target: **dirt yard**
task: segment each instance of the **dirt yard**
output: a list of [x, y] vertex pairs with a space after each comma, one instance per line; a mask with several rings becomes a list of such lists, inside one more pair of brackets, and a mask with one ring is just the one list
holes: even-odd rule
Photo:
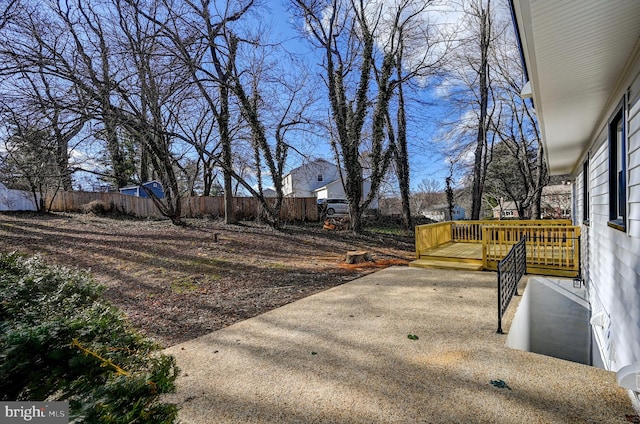
[[[220, 221], [191, 220], [186, 227], [176, 227], [165, 221], [152, 221], [78, 214], [0, 214], [0, 252], [18, 251], [28, 254], [39, 254], [49, 262], [89, 270], [97, 280], [107, 286], [106, 297], [128, 315], [133, 324], [167, 347], [257, 315], [325, 289], [336, 286], [386, 266], [407, 264], [413, 256], [413, 234], [393, 235], [370, 232], [359, 237], [347, 232], [323, 230], [320, 223], [292, 225], [278, 231], [250, 222], [229, 226]], [[367, 250], [374, 261], [358, 265], [344, 264], [345, 253], [351, 250]]]

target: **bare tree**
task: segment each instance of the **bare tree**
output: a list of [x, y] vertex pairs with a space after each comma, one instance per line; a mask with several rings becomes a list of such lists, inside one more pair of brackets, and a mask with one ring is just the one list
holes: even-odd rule
[[131, 141], [140, 148], [143, 165], [139, 168], [139, 175], [146, 177], [150, 168], [165, 186], [166, 200], [155, 199], [160, 211], [177, 224], [181, 223], [181, 195], [178, 188], [174, 170], [178, 161], [172, 143], [172, 128], [177, 118], [185, 79], [179, 68], [171, 64], [157, 42], [157, 26], [117, 0], [97, 6], [91, 2], [48, 2], [43, 12], [32, 7], [32, 12], [22, 17], [21, 28], [15, 34], [24, 38], [23, 42], [5, 45], [4, 53], [31, 74], [39, 73], [46, 76], [41, 83], [45, 94], [50, 86], [48, 79], [63, 81], [80, 101], [65, 106], [66, 110], [82, 115], [84, 120], [90, 122], [94, 135], [104, 139], [111, 169], [111, 176], [119, 187], [135, 182], [134, 146], [126, 144]]
[[[164, 187], [165, 199], [160, 199], [149, 189], [148, 193], [162, 214], [168, 217], [176, 224], [182, 224], [182, 195], [175, 169], [186, 169], [180, 165], [180, 155], [173, 144], [178, 121], [185, 118], [181, 112], [184, 102], [190, 98], [191, 93], [187, 90], [189, 77], [184, 68], [164, 48], [159, 39], [163, 27], [157, 23], [156, 14], [161, 13], [157, 5], [151, 1], [148, 14], [139, 13], [139, 9], [131, 7], [121, 0], [113, 0], [118, 18], [118, 28], [125, 37], [122, 41], [126, 59], [130, 60], [131, 78], [129, 84], [116, 86], [116, 90], [126, 106], [125, 112], [118, 113], [123, 125], [139, 142], [143, 153], [147, 155], [152, 168], [157, 174]], [[146, 168], [144, 162], [141, 167], [141, 175], [145, 176]]]
[[[330, 143], [340, 167], [345, 173], [343, 180], [351, 214], [352, 230], [357, 233], [362, 231], [361, 217], [366, 205], [362, 203], [363, 193], [363, 169], [360, 159], [360, 148], [364, 139], [363, 129], [370, 107], [369, 92], [373, 68], [374, 38], [366, 14], [364, 1], [360, 0], [349, 1], [335, 0], [324, 2], [293, 0], [293, 8], [304, 21], [311, 39], [323, 53], [324, 78], [327, 86], [333, 126]], [[379, 139], [383, 129], [379, 117], [373, 121], [375, 137]], [[375, 155], [379, 157], [382, 152], [374, 145]], [[387, 63], [383, 72], [388, 72], [392, 64]], [[380, 97], [380, 102], [385, 103], [389, 98]]]
[[[307, 122], [304, 112], [312, 101], [309, 97], [305, 82], [300, 73], [283, 75], [282, 68], [267, 63], [268, 53], [256, 54], [270, 48], [266, 44], [264, 32], [240, 34], [235, 24], [254, 9], [254, 1], [216, 3], [205, 1], [198, 4], [188, 2], [184, 9], [167, 8], [168, 24], [163, 26], [163, 34], [179, 59], [188, 70], [192, 84], [197, 88], [217, 126], [218, 142], [215, 146], [192, 140], [200, 156], [206, 158], [224, 171], [227, 224], [235, 221], [232, 198], [233, 192], [232, 179], [260, 201], [268, 222], [275, 227], [279, 226], [279, 218], [282, 201], [282, 180], [288, 151], [291, 146], [287, 136], [294, 128]], [[256, 188], [240, 171], [234, 161], [234, 156], [242, 145], [244, 135], [253, 154], [253, 166]], [[263, 164], [276, 191], [275, 203], [267, 200], [263, 194]], [[241, 116], [245, 129], [232, 130], [231, 123], [232, 115]], [[270, 93], [272, 102], [263, 102], [264, 93], [271, 85], [277, 87]]]
[[0, 7], [0, 31], [8, 24], [11, 19], [13, 19], [18, 12], [19, 0], [4, 0]]
[[486, 173], [490, 159], [488, 136], [490, 122], [490, 118], [488, 110], [490, 93], [489, 80], [489, 55], [491, 44], [493, 22], [491, 8], [491, 0], [487, 0], [486, 7], [483, 0], [471, 3], [470, 16], [477, 22], [479, 31], [478, 44], [479, 61], [472, 65], [478, 77], [478, 105], [479, 109], [477, 134], [474, 155], [471, 220], [479, 220]]
[[[354, 0], [336, 0], [323, 2], [292, 0], [293, 9], [305, 22], [305, 34], [323, 53], [323, 77], [327, 87], [332, 119], [331, 146], [338, 161], [345, 171], [344, 184], [351, 211], [352, 227], [355, 233], [362, 230], [361, 216], [378, 191], [393, 160], [403, 205], [403, 222], [407, 228], [411, 227], [409, 164], [405, 87], [412, 79], [425, 78], [438, 66], [442, 56], [433, 53], [426, 13], [431, 1], [422, 2], [403, 0], [392, 4]], [[363, 181], [365, 177], [371, 182], [371, 189], [367, 198], [363, 199]], [[366, 123], [372, 124], [370, 133], [365, 130]], [[362, 157], [366, 150], [367, 158]], [[371, 165], [367, 170], [365, 163]]]
[[523, 72], [511, 31], [506, 31], [502, 36], [493, 40], [491, 48], [492, 68], [495, 75], [493, 86], [493, 96], [500, 105], [493, 120], [491, 130], [497, 135], [499, 142], [494, 148], [493, 161], [487, 170], [488, 194], [496, 198], [505, 197], [515, 203], [520, 217], [540, 218], [542, 189], [548, 182], [548, 174], [544, 158], [543, 147], [535, 116], [529, 103], [520, 97], [524, 81]]
[[[393, 54], [395, 79], [390, 82], [395, 91], [395, 121], [392, 117], [391, 110], [387, 111], [386, 121], [389, 141], [392, 148], [394, 164], [401, 199], [403, 226], [407, 229], [412, 228], [410, 196], [410, 176], [407, 117], [405, 88], [417, 80], [421, 81], [419, 89], [426, 79], [436, 74], [448, 54], [449, 39], [444, 32], [436, 32], [428, 19], [429, 8], [434, 1], [425, 1], [403, 0], [384, 6], [386, 11], [385, 16], [391, 16], [383, 22], [389, 39], [383, 46], [384, 51]], [[378, 77], [378, 86], [385, 85]]]
[[[2, 68], [3, 80], [2, 108], [6, 113], [23, 121], [23, 127], [36, 128], [51, 135], [54, 161], [56, 165], [61, 187], [65, 190], [71, 190], [73, 169], [69, 165], [69, 154], [74, 148], [68, 144], [80, 133], [86, 122], [86, 118], [82, 110], [84, 102], [78, 95], [73, 85], [50, 74], [47, 61], [50, 57], [40, 42], [39, 32], [47, 27], [56, 28], [50, 20], [45, 20], [30, 3], [14, 1], [9, 3], [4, 16], [6, 20], [2, 22], [3, 34], [0, 43], [0, 54], [3, 64]], [[60, 37], [51, 36], [51, 40], [60, 41]]]
[[502, 125], [501, 120], [506, 118], [500, 96], [500, 76], [496, 69], [497, 57], [495, 51], [499, 44], [503, 44], [511, 26], [510, 18], [501, 11], [499, 0], [466, 0], [454, 3], [453, 7], [462, 17], [456, 32], [458, 34], [451, 58], [448, 62], [446, 82], [447, 99], [450, 109], [450, 122], [445, 136], [449, 146], [447, 156], [460, 167], [467, 165], [469, 169], [471, 194], [471, 219], [479, 219], [482, 211], [487, 173], [493, 159], [493, 147], [499, 139], [496, 129]]
[[434, 178], [425, 178], [419, 182], [416, 189], [412, 196], [411, 195], [412, 209], [418, 212], [421, 212], [430, 207], [437, 205], [443, 205], [446, 201], [443, 183]]
[[[224, 176], [225, 214], [226, 223], [236, 223], [233, 199], [233, 179], [244, 181], [234, 169], [232, 132], [230, 126], [233, 88], [234, 84], [233, 77], [237, 51], [237, 41], [231, 30], [230, 26], [249, 12], [255, 3], [251, 0], [236, 3], [226, 2], [219, 4], [209, 1], [197, 3], [188, 2], [181, 9], [169, 3], [165, 4], [168, 21], [164, 24], [154, 17], [146, 15], [162, 25], [163, 33], [175, 55], [186, 67], [192, 84], [196, 87], [217, 127], [216, 145], [204, 144], [202, 139], [188, 139], [197, 150], [200, 156], [222, 168]], [[137, 9], [144, 14], [140, 7], [136, 2]], [[250, 184], [246, 183], [247, 187], [251, 188]]]
[[38, 211], [43, 211], [46, 207], [44, 202], [48, 194], [54, 193], [61, 188], [61, 179], [58, 171], [55, 154], [55, 135], [48, 130], [36, 127], [37, 123], [30, 119], [26, 119], [12, 109], [4, 108], [2, 112], [2, 123], [9, 136], [2, 145], [0, 159], [0, 171], [3, 181], [18, 189], [30, 192]]

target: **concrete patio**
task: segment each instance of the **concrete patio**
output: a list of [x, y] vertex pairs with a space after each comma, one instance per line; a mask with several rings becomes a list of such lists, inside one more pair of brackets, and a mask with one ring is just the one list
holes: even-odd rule
[[[182, 373], [178, 380], [178, 391], [165, 400], [178, 403], [181, 409], [179, 417], [182, 423], [567, 423], [628, 423], [635, 413], [625, 392], [618, 387], [613, 373], [576, 363], [504, 347], [506, 335], [496, 335], [496, 274], [491, 272], [472, 272], [393, 267], [293, 303], [259, 316], [165, 350], [175, 356]], [[507, 333], [519, 298], [515, 298], [502, 325]], [[501, 380], [509, 387], [496, 387], [492, 381]], [[412, 341], [408, 335], [419, 336]]]

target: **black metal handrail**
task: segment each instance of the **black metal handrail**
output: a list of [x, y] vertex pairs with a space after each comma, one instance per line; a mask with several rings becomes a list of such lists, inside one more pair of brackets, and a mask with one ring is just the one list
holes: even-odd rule
[[496, 333], [503, 334], [502, 325], [502, 318], [513, 296], [518, 295], [517, 288], [519, 282], [521, 278], [526, 272], [527, 259], [526, 256], [526, 237], [523, 237], [516, 243], [505, 257], [499, 262], [497, 267], [498, 275], [498, 329]]

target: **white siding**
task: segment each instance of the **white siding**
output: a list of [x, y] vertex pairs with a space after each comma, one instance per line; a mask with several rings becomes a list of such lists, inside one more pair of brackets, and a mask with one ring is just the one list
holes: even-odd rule
[[[590, 161], [590, 189], [591, 202], [590, 220], [594, 220], [596, 216], [604, 216], [608, 219], [609, 210], [608, 207], [608, 158], [607, 143], [600, 143], [600, 147], [592, 151], [592, 155]], [[607, 136], [603, 133], [600, 138], [602, 140]]]
[[[606, 141], [606, 122], [602, 122], [602, 131], [592, 145], [590, 164], [590, 195], [591, 199], [590, 226], [582, 228], [587, 235], [582, 237], [588, 245], [583, 254], [588, 260], [588, 268], [585, 273], [594, 316], [601, 312], [605, 315], [604, 325], [594, 327], [595, 337], [606, 366], [613, 371], [632, 364], [640, 364], [640, 101], [640, 78], [636, 78], [628, 92], [627, 119], [628, 212], [627, 232], [619, 231], [608, 226], [609, 214], [608, 157], [608, 145]], [[582, 196], [581, 186], [577, 193], [577, 198]], [[578, 202], [578, 206], [582, 208], [582, 202]], [[620, 99], [624, 95], [619, 93]]]
[[36, 211], [37, 207], [33, 195], [26, 191], [7, 189], [4, 185], [0, 183], [0, 211]]
[[[338, 166], [324, 160], [316, 160], [301, 166], [293, 170], [284, 178], [283, 185], [283, 192], [285, 196], [298, 197], [314, 197], [314, 190], [340, 179]], [[323, 178], [319, 182], [319, 176]]]
[[627, 160], [629, 172], [628, 181], [628, 227], [629, 235], [635, 237], [640, 237], [640, 133], [640, 77], [638, 77], [631, 86], [628, 93], [628, 120], [627, 124], [628, 152]]

